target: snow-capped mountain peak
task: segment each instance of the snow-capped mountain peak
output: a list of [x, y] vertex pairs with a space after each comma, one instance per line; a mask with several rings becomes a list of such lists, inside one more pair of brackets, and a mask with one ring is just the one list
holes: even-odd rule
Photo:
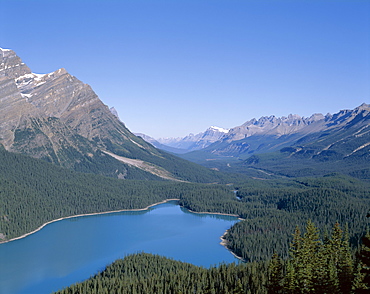
[[[186, 150], [188, 152], [196, 150], [202, 149], [219, 140], [226, 134], [230, 131], [227, 129], [215, 126], [210, 126], [206, 131], [196, 134], [190, 134], [184, 137], [176, 138], [160, 138], [155, 141], [159, 142], [161, 145], [165, 145], [173, 148], [182, 149], [182, 151]], [[156, 146], [156, 144], [152, 141], [150, 142]], [[158, 146], [158, 148], [163, 148], [163, 146]]]
[[223, 133], [228, 133], [229, 131], [229, 129], [225, 129], [220, 127], [215, 126], [211, 126], [208, 130], [211, 130]]

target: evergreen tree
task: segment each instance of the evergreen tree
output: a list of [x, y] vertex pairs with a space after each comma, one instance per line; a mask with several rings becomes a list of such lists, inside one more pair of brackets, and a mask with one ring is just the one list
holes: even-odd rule
[[[308, 293], [323, 294], [327, 293], [334, 294], [346, 294], [351, 292], [353, 277], [353, 263], [348, 240], [348, 234], [344, 234], [338, 222], [334, 225], [331, 236], [325, 235], [325, 242], [321, 241], [317, 227], [309, 220], [306, 226], [306, 233], [302, 236], [298, 227], [296, 228], [290, 248], [291, 259], [287, 261], [285, 270], [286, 274], [282, 282], [270, 279], [270, 285], [279, 285], [283, 284], [282, 293]], [[270, 268], [275, 269], [275, 273], [277, 267], [275, 257], [271, 261]]]
[[286, 270], [286, 274], [283, 283], [283, 293], [287, 294], [291, 294], [300, 293], [298, 288], [296, 275], [295, 270], [292, 259], [287, 261]]
[[282, 262], [278, 254], [274, 253], [268, 267], [268, 283], [267, 287], [268, 291], [269, 294], [280, 293], [281, 293], [282, 289], [282, 282], [283, 278], [282, 267]]
[[339, 293], [339, 286], [337, 270], [335, 264], [333, 256], [331, 254], [330, 250], [327, 245], [330, 239], [326, 239], [328, 240], [321, 246], [317, 255], [317, 259], [316, 263], [314, 281], [315, 289], [315, 293]]
[[362, 238], [362, 244], [361, 249], [359, 255], [359, 264], [357, 269], [356, 274], [354, 285], [355, 293], [361, 294], [370, 292], [370, 231], [368, 231], [366, 235]]
[[354, 280], [352, 286], [353, 293], [360, 294], [365, 294], [369, 292], [369, 289], [364, 281], [365, 277], [365, 273], [362, 272], [362, 264], [359, 262], [356, 269], [354, 276]]
[[315, 271], [319, 262], [317, 260], [320, 243], [318, 230], [311, 220], [308, 220], [305, 233], [302, 239], [301, 249], [297, 256], [296, 268], [298, 283], [300, 289], [302, 293], [313, 293], [315, 289]]
[[338, 280], [341, 293], [350, 293], [352, 287], [353, 275], [353, 262], [349, 244], [348, 239], [348, 227], [346, 227], [346, 233], [344, 234], [340, 227], [338, 221], [333, 228], [332, 235], [329, 246], [330, 250], [329, 254], [333, 257], [334, 264], [337, 269]]

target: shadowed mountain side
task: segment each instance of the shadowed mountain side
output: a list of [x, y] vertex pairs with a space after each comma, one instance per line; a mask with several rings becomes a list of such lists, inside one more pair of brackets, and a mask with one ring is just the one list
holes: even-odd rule
[[209, 168], [215, 168], [225, 170], [250, 174], [251, 169], [261, 170], [267, 170], [273, 173], [280, 173], [284, 175], [295, 176], [321, 175], [330, 172], [344, 171], [353, 176], [365, 179], [369, 178], [370, 123], [370, 106], [366, 103], [352, 110], [343, 110], [333, 115], [314, 115], [309, 120], [291, 116], [289, 122], [288, 118], [278, 119], [274, 117], [262, 118], [258, 121], [253, 120], [239, 127], [233, 129], [219, 141], [202, 150], [194, 151], [180, 156], [186, 159], [203, 165]]
[[[12, 50], [0, 49], [0, 142], [7, 151], [22, 153], [79, 171], [97, 173], [120, 178], [144, 177], [150, 179], [154, 178], [158, 179], [158, 170], [162, 170], [161, 175], [166, 174], [166, 178], [190, 181], [213, 182], [218, 181], [220, 176], [211, 171], [158, 150], [142, 139], [132, 134], [118, 118], [99, 98], [94, 92], [89, 85], [83, 83], [63, 69], [47, 74], [36, 74], [31, 71]], [[102, 153], [102, 151], [108, 152], [113, 155], [145, 162], [145, 164], [133, 166]], [[146, 167], [156, 165], [156, 172]], [[143, 169], [142, 173], [132, 172], [138, 169]]]

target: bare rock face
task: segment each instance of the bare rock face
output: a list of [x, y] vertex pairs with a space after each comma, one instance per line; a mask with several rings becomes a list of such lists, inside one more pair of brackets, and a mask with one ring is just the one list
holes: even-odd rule
[[27, 154], [37, 158], [42, 158], [60, 165], [69, 167], [87, 156], [93, 157], [98, 150], [108, 150], [129, 157], [137, 157], [137, 153], [143, 152], [156, 154], [156, 150], [132, 134], [117, 117], [113, 115], [94, 92], [89, 85], [83, 83], [69, 73], [63, 68], [48, 74], [34, 74], [11, 49], [0, 49], [0, 143], [8, 150]]
[[318, 126], [318, 125], [323, 126], [325, 121], [325, 117], [321, 114], [315, 114], [308, 118], [305, 118], [298, 115], [293, 115], [291, 114], [287, 117], [277, 117], [273, 116], [266, 117], [262, 117], [258, 120], [254, 119], [248, 121], [242, 125], [234, 128], [230, 130], [227, 140], [231, 142], [232, 141], [239, 140], [256, 135], [267, 135], [279, 137], [281, 136], [288, 135], [301, 132], [306, 132], [309, 128], [307, 127], [314, 123]]
[[0, 77], [4, 77], [5, 76], [11, 79], [15, 79], [19, 77], [28, 73], [31, 73], [31, 71], [21, 60], [15, 53], [14, 51], [7, 49], [1, 49], [0, 47]]

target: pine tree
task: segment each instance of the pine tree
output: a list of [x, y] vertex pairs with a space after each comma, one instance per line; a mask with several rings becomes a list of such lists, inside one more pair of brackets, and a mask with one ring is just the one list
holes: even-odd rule
[[313, 293], [315, 289], [315, 283], [314, 285], [315, 277], [315, 269], [318, 264], [317, 259], [317, 255], [321, 241], [319, 239], [319, 235], [317, 227], [313, 224], [311, 220], [308, 220], [306, 227], [306, 231], [302, 239], [302, 248], [301, 252], [299, 256], [298, 271], [298, 283], [302, 293]]
[[337, 265], [338, 273], [338, 277], [340, 289], [342, 293], [350, 293], [352, 287], [353, 277], [353, 260], [350, 247], [349, 242], [348, 226], [347, 225], [344, 233], [340, 229], [339, 223], [336, 223], [333, 229], [333, 235], [337, 229], [339, 233], [338, 236], [339, 240], [338, 241], [338, 260]]
[[301, 251], [302, 243], [302, 239], [301, 232], [298, 226], [297, 225], [295, 231], [293, 235], [293, 240], [291, 244], [290, 245], [289, 254], [290, 252], [290, 257], [293, 258], [293, 259], [298, 257]]
[[367, 286], [364, 281], [365, 275], [365, 273], [361, 272], [362, 268], [362, 264], [360, 263], [359, 262], [354, 275], [354, 280], [352, 286], [353, 293], [360, 294], [365, 294], [369, 292], [369, 288]]
[[315, 287], [315, 293], [319, 294], [320, 293], [330, 293], [332, 294], [339, 293], [339, 285], [338, 278], [337, 269], [335, 265], [334, 259], [327, 245], [329, 241], [327, 240], [320, 248], [317, 254], [317, 258], [316, 265], [314, 269], [314, 278], [313, 283]]
[[282, 271], [282, 262], [278, 254], [274, 253], [268, 267], [268, 282], [267, 289], [269, 294], [280, 293], [281, 293], [282, 289], [283, 274]]
[[[321, 240], [317, 227], [309, 220], [306, 226], [306, 233], [302, 236], [298, 227], [296, 228], [290, 248], [290, 254], [291, 258], [286, 262], [285, 276], [282, 289], [283, 293], [309, 293], [322, 294], [320, 293], [341, 294], [350, 293], [353, 279], [353, 263], [347, 233], [344, 234], [338, 222], [334, 225], [331, 235], [326, 234], [324, 243]], [[279, 285], [276, 272], [274, 276], [270, 274], [270, 288], [274, 285]], [[275, 257], [270, 262], [270, 268], [276, 271], [277, 267]], [[274, 293], [273, 291], [268, 293]]]
[[284, 280], [283, 289], [283, 293], [287, 294], [291, 294], [300, 293], [298, 287], [296, 275], [294, 266], [292, 260], [288, 260], [287, 262], [286, 269], [286, 274]]
[[355, 293], [361, 294], [364, 293], [369, 293], [370, 291], [370, 231], [368, 231], [366, 235], [362, 238], [362, 244], [361, 249], [359, 255], [359, 263], [358, 268], [356, 272], [355, 283], [357, 285], [354, 285]]

